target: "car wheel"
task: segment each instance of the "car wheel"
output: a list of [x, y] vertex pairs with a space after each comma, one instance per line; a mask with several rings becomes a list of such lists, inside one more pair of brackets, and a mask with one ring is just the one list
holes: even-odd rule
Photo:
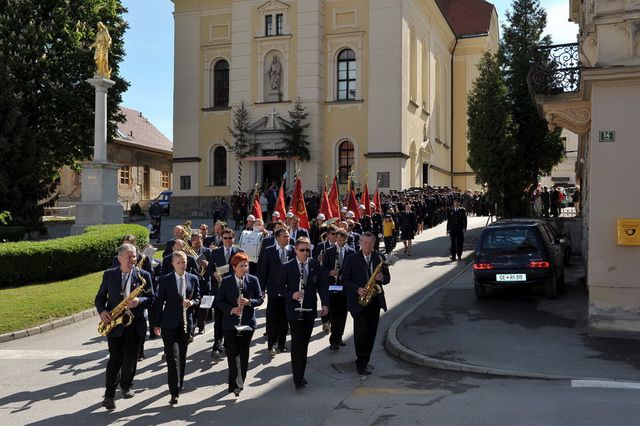
[[566, 289], [565, 282], [565, 277], [564, 270], [557, 280], [557, 286], [556, 284], [558, 294], [564, 294]]
[[564, 266], [569, 266], [570, 262], [571, 254], [571, 248], [568, 247], [565, 253], [564, 260]]
[[484, 298], [488, 296], [489, 295], [489, 291], [487, 287], [483, 285], [476, 281], [474, 281], [474, 287], [475, 293], [477, 298]]
[[556, 297], [557, 293], [557, 281], [554, 273], [547, 283], [546, 284], [544, 290], [546, 299], [553, 299]]

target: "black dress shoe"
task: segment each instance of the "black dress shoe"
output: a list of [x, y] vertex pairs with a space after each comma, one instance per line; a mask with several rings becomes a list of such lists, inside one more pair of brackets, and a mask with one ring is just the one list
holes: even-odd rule
[[123, 392], [123, 396], [125, 399], [129, 399], [134, 397], [134, 392], [130, 389], [123, 389], [122, 392]]
[[450, 259], [451, 260], [456, 260], [455, 256], [451, 256]]
[[365, 369], [358, 369], [357, 371], [359, 375], [370, 375], [373, 373], [367, 368], [363, 368]]
[[346, 346], [346, 343], [342, 340], [341, 339], [338, 343], [339, 346]]
[[278, 350], [278, 352], [283, 353], [288, 352], [288, 349], [285, 347], [279, 347]]
[[115, 410], [116, 408], [114, 398], [110, 397], [105, 397], [102, 403], [102, 406], [108, 410]]
[[169, 403], [171, 405], [177, 405], [178, 403], [178, 395], [172, 395], [170, 400]]
[[330, 350], [333, 351], [338, 351], [340, 348], [341, 347], [337, 344], [331, 344], [330, 346]]
[[296, 384], [295, 387], [296, 390], [301, 390], [305, 388], [306, 387], [304, 383], [298, 383], [300, 384]]
[[308, 382], [305, 377], [304, 379], [303, 377], [302, 381], [303, 385], [307, 385], [308, 383]]

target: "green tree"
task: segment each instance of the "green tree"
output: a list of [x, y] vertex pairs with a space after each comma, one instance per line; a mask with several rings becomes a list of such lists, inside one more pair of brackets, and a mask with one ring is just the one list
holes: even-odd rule
[[86, 80], [94, 76], [95, 66], [89, 47], [95, 39], [97, 22], [102, 21], [109, 29], [113, 42], [110, 58], [110, 65], [115, 86], [109, 90], [108, 105], [108, 136], [111, 140], [116, 132], [116, 123], [124, 118], [117, 110], [123, 93], [129, 84], [118, 75], [119, 64], [124, 55], [123, 36], [127, 26], [121, 15], [126, 11], [118, 0], [29, 0], [13, 1], [1, 0], [0, 8], [0, 82], [2, 86], [0, 100], [0, 121], [5, 122], [5, 117], [12, 118], [2, 128], [0, 155], [0, 210], [10, 209], [15, 223], [27, 225], [31, 230], [41, 226], [40, 219], [43, 212], [43, 202], [52, 202], [59, 170], [63, 167], [91, 157], [93, 149], [94, 109], [94, 89]]
[[308, 137], [305, 132], [309, 125], [307, 119], [309, 114], [304, 107], [300, 98], [298, 97], [295, 102], [292, 110], [288, 111], [289, 117], [289, 121], [282, 120], [283, 128], [282, 132], [283, 136], [282, 141], [285, 146], [283, 150], [280, 154], [280, 158], [297, 158], [301, 161], [310, 161], [310, 155]]
[[508, 97], [508, 91], [503, 78], [498, 56], [486, 52], [478, 64], [479, 77], [474, 82], [467, 101], [468, 147], [468, 163], [476, 173], [476, 182], [487, 186], [490, 205], [497, 203], [500, 215], [511, 215], [512, 204], [510, 200], [517, 199], [521, 196], [524, 179], [515, 180], [512, 171], [519, 163], [516, 153], [516, 147], [513, 137], [513, 125]]
[[233, 112], [233, 119], [232, 126], [227, 128], [227, 129], [231, 136], [233, 141], [230, 145], [226, 140], [225, 144], [230, 151], [234, 153], [238, 161], [238, 192], [241, 192], [242, 184], [242, 160], [253, 153], [255, 147], [250, 144], [249, 135], [249, 126], [248, 113], [244, 101], [242, 101], [240, 106]]
[[[552, 44], [549, 36], [542, 37], [547, 20], [546, 12], [540, 5], [539, 0], [513, 0], [512, 10], [506, 13], [507, 22], [503, 27], [503, 35], [501, 43], [501, 51], [504, 77], [508, 90], [508, 99], [511, 106], [511, 113], [514, 124], [514, 138], [518, 163], [514, 165], [513, 174], [526, 179], [526, 184], [519, 190], [524, 191], [530, 185], [531, 190], [535, 189], [539, 176], [550, 173], [552, 169], [562, 158], [563, 148], [560, 137], [560, 129], [552, 132], [548, 131], [547, 122], [540, 115], [534, 100], [530, 94], [527, 82], [527, 77], [538, 46]], [[523, 214], [526, 210], [526, 202], [519, 207]]]

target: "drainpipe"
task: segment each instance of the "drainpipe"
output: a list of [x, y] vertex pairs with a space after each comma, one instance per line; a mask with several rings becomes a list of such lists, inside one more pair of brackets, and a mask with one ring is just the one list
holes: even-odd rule
[[451, 59], [451, 77], [450, 86], [451, 101], [450, 106], [451, 110], [450, 114], [451, 114], [450, 134], [451, 138], [450, 143], [450, 168], [451, 172], [450, 181], [450, 187], [453, 188], [454, 169], [453, 156], [454, 145], [453, 140], [454, 118], [454, 105], [453, 100], [454, 80], [453, 76], [454, 70], [454, 56], [455, 52], [458, 42], [458, 38], [456, 37]]

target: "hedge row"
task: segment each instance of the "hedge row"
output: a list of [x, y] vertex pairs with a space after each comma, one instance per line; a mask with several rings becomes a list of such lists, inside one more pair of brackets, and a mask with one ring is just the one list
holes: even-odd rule
[[123, 225], [99, 225], [87, 227], [84, 234], [38, 242], [32, 242], [26, 241], [0, 244], [0, 287], [25, 285], [40, 282], [52, 281], [71, 278], [109, 268], [124, 235], [130, 234], [135, 235], [139, 246], [145, 246], [149, 240], [149, 234], [148, 229], [139, 225], [125, 224]]

